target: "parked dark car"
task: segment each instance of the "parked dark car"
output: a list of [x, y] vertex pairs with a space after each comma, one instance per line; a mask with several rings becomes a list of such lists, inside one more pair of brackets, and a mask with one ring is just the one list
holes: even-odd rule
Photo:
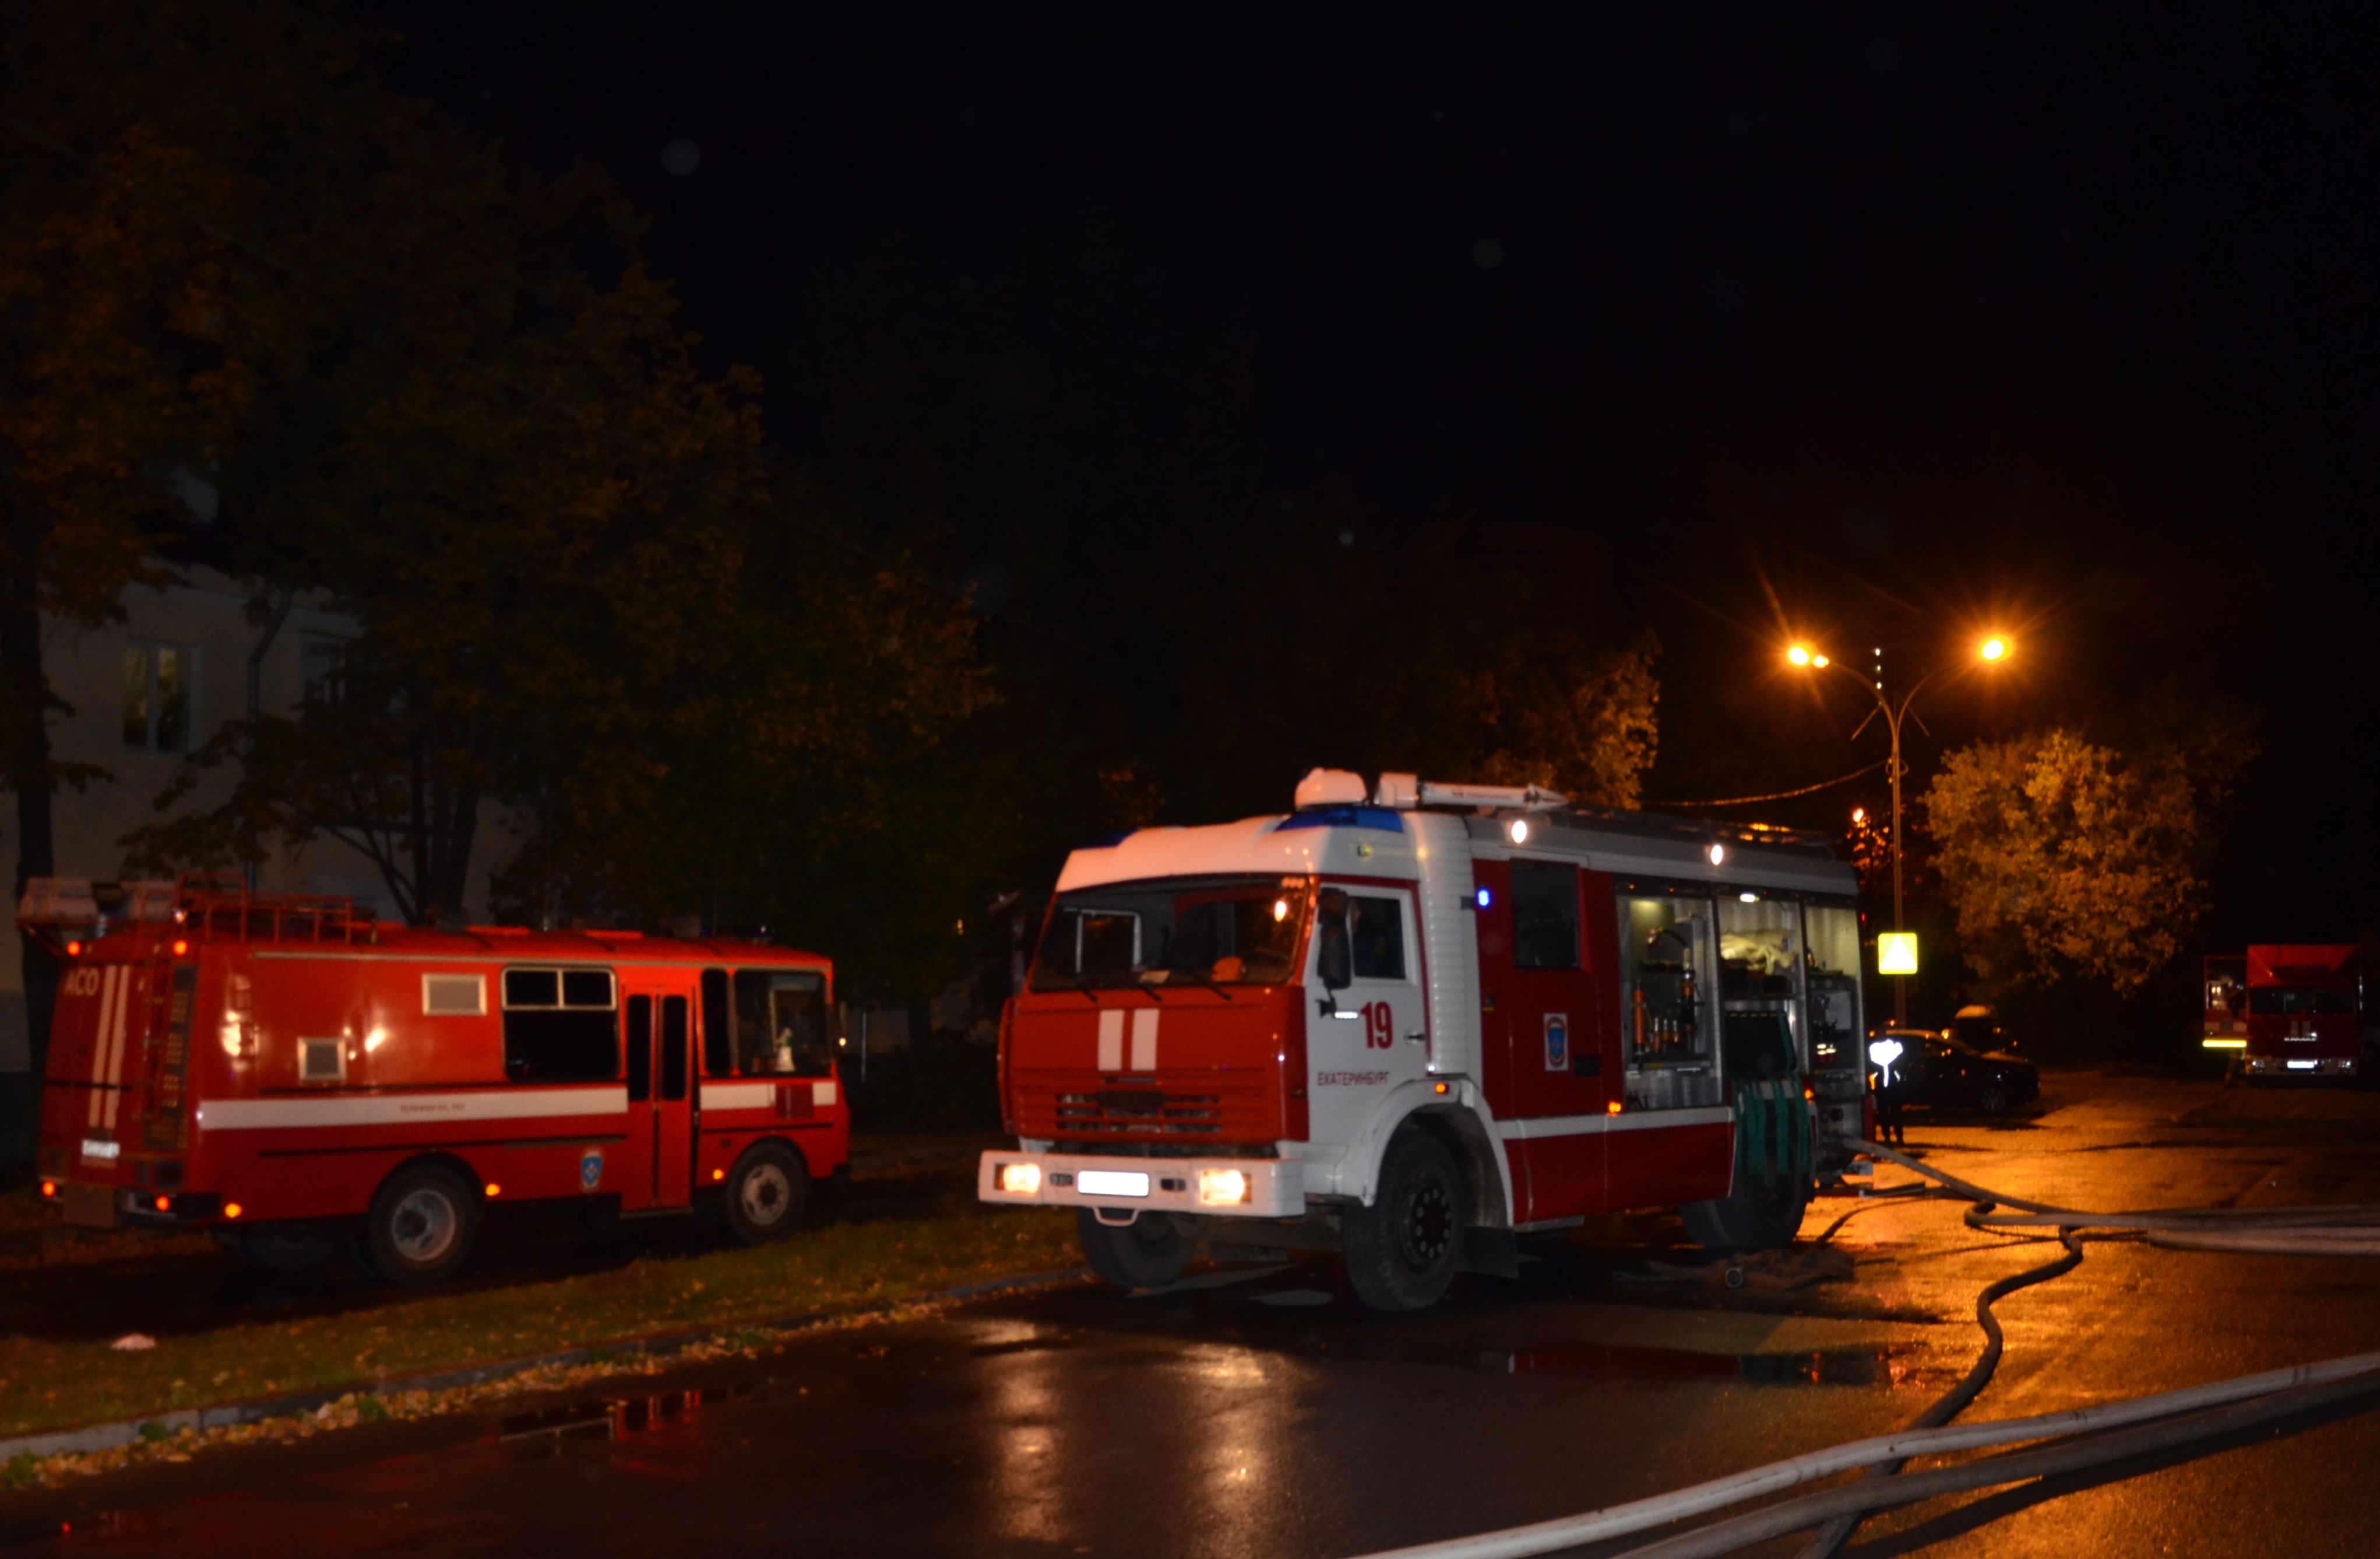
[[1945, 1034], [1926, 1030], [1888, 1028], [1870, 1036], [1869, 1086], [1878, 1086], [1881, 1070], [1875, 1057], [1877, 1042], [1889, 1038], [1899, 1043], [1902, 1051], [1890, 1066], [1903, 1105], [1974, 1110], [1994, 1117], [2039, 1096], [2038, 1072], [2031, 1061], [2003, 1053], [1985, 1053]]

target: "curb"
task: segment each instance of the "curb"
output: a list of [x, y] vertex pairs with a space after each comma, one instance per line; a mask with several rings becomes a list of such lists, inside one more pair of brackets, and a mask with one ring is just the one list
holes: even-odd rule
[[308, 1413], [343, 1398], [444, 1390], [484, 1384], [541, 1369], [674, 1355], [692, 1346], [734, 1333], [793, 1333], [831, 1321], [888, 1312], [903, 1306], [957, 1301], [1078, 1280], [1092, 1275], [1086, 1267], [982, 1280], [950, 1288], [850, 1307], [822, 1309], [786, 1316], [609, 1342], [267, 1398], [167, 1412], [0, 1438], [0, 1463], [23, 1456], [36, 1457], [103, 1451], [189, 1430], [203, 1431]]

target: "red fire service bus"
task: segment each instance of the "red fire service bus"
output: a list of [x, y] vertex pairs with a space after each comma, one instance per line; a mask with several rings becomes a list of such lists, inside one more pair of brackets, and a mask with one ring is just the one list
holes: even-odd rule
[[76, 1225], [205, 1227], [260, 1263], [285, 1269], [321, 1262], [346, 1239], [370, 1270], [395, 1283], [431, 1282], [463, 1263], [487, 1204], [568, 1199], [626, 1216], [714, 1210], [747, 1243], [782, 1236], [800, 1219], [811, 1182], [844, 1172], [849, 1123], [835, 1066], [830, 962], [813, 955], [737, 941], [657, 939], [629, 932], [430, 931], [374, 922], [344, 900], [258, 894], [207, 882], [104, 884], [37, 878], [19, 905], [19, 925], [52, 947], [61, 965], [40, 1120], [40, 1190]]
[[1677, 1206], [1701, 1242], [1728, 1250], [1779, 1245], [1798, 1229], [1818, 1160], [1846, 1162], [1864, 1111], [1859, 928], [1854, 873], [1814, 836], [1580, 808], [1539, 790], [1439, 784], [1388, 773], [1370, 795], [1356, 774], [1317, 769], [1298, 787], [1295, 812], [1210, 827], [1147, 828], [1069, 856], [1027, 984], [1004, 1014], [1000, 1048], [1003, 1116], [1018, 1147], [982, 1154], [978, 1190], [986, 1202], [1071, 1207], [1094, 1270], [1123, 1286], [1159, 1286], [1180, 1275], [1199, 1243], [1339, 1249], [1356, 1295], [1379, 1310], [1434, 1303], [1458, 1269], [1513, 1274], [1518, 1234], [1565, 1227], [1609, 1210]]
[[2245, 1072], [2250, 1077], [2354, 1077], [2362, 1070], [2365, 1057], [2359, 950], [2355, 945], [2258, 945], [2248, 948]]

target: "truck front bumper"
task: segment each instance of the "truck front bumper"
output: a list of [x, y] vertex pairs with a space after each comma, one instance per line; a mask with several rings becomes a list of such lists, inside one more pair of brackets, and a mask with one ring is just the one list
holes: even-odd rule
[[1240, 1158], [1147, 1158], [1104, 1154], [1076, 1154], [994, 1149], [980, 1155], [978, 1193], [983, 1202], [1017, 1205], [1094, 1207], [1116, 1212], [1147, 1211], [1277, 1218], [1300, 1216], [1306, 1210], [1302, 1166], [1298, 1160]]
[[2292, 1076], [2355, 1076], [2361, 1070], [2356, 1057], [2301, 1057], [2272, 1056], [2249, 1056], [2243, 1058], [2243, 1070], [2252, 1075]]

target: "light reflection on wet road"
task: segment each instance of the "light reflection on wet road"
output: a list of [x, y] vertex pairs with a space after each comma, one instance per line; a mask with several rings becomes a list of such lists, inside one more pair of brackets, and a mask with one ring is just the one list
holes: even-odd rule
[[[1469, 1283], [1441, 1312], [1396, 1320], [1360, 1316], [1321, 1263], [1255, 1270], [1243, 1279], [1135, 1299], [1083, 1287], [1007, 1299], [920, 1323], [809, 1336], [765, 1362], [694, 1370], [651, 1396], [553, 1404], [513, 1418], [382, 1427], [278, 1449], [232, 1452], [0, 1505], [23, 1553], [738, 1554], [1327, 1556], [1547, 1517], [1644, 1494], [1902, 1422], [1969, 1362], [1974, 1290], [2040, 1256], [1961, 1229], [1954, 1207], [1878, 1206], [1840, 1237], [1861, 1261], [1856, 1280], [1786, 1296], [1619, 1287], [1576, 1259], [1518, 1284]], [[1973, 1417], [2010, 1416], [2380, 1346], [2380, 1268], [2342, 1261], [2228, 1257], [2107, 1243], [2075, 1275], [2008, 1302], [2009, 1362]], [[1855, 1553], [1901, 1553], [1898, 1531], [1950, 1553], [2365, 1553], [2380, 1505], [2380, 1420], [2355, 1419], [2026, 1507], [1969, 1532], [1938, 1506], [1869, 1528]], [[2063, 1107], [2027, 1130], [1918, 1129], [1940, 1161], [2009, 1192], [2097, 1205], [2380, 1198], [2380, 1144], [2358, 1118], [2242, 1126], [2179, 1119], [2214, 1095], [2168, 1083], [2077, 1083]]]

